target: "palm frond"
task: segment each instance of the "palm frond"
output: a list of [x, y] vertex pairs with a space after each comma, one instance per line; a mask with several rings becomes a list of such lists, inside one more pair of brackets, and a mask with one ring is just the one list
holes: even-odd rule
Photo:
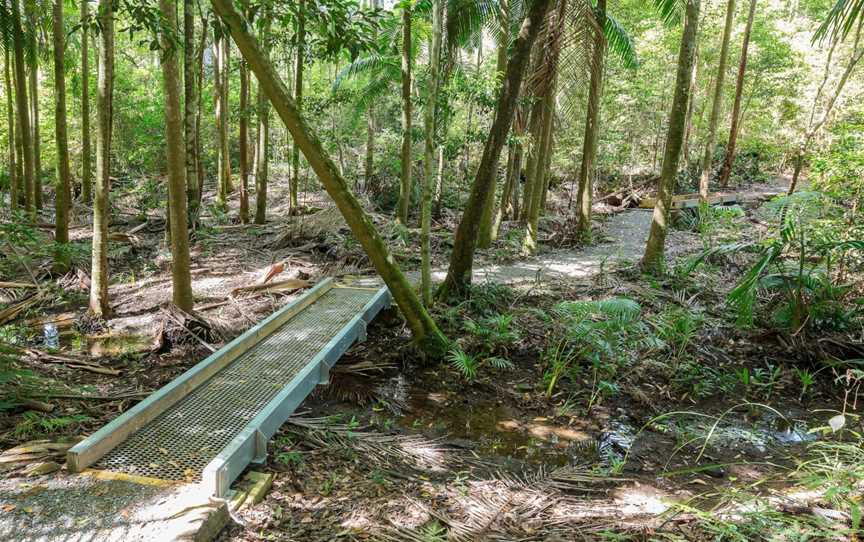
[[814, 34], [813, 41], [821, 41], [827, 38], [833, 42], [838, 36], [842, 39], [846, 38], [859, 20], [864, 16], [864, 0], [837, 0], [829, 12], [827, 17]]
[[638, 60], [633, 39], [623, 26], [620, 23], [607, 13], [603, 30], [607, 45], [609, 51], [618, 56], [626, 68], [634, 68], [638, 67]]
[[677, 26], [681, 24], [684, 14], [685, 2], [682, 0], [653, 0], [654, 6], [664, 23], [669, 26]]
[[332, 90], [335, 91], [339, 89], [345, 79], [350, 79], [365, 74], [375, 77], [394, 70], [399, 74], [401, 69], [397, 58], [393, 56], [386, 56], [376, 53], [374, 53], [363, 57], [359, 57], [342, 69], [337, 75], [332, 86]]

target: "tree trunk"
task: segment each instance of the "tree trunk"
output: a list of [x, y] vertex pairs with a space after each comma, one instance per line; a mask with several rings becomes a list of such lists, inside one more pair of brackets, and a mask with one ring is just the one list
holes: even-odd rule
[[200, 209], [201, 200], [202, 200], [205, 175], [203, 164], [203, 147], [201, 135], [201, 119], [203, 107], [203, 95], [204, 65], [203, 57], [206, 46], [208, 20], [208, 16], [201, 16], [201, 25], [202, 29], [199, 40], [199, 44], [196, 53], [196, 66], [197, 70], [196, 85], [195, 127], [195, 154], [197, 178], [197, 198], [196, 207]]
[[[297, 7], [298, 14], [297, 21], [297, 35], [295, 66], [294, 99], [299, 111], [302, 112], [303, 102], [303, 75], [305, 60], [305, 42], [306, 38], [305, 21], [306, 0], [297, 0]], [[292, 212], [298, 211], [298, 191], [300, 166], [300, 150], [295, 143], [292, 149], [292, 173], [290, 187], [290, 208]]]
[[[526, 177], [520, 219], [523, 225], [527, 225], [530, 211], [530, 202], [533, 197], [535, 189], [535, 183], [537, 167], [540, 149], [539, 143], [542, 136], [544, 111], [543, 110], [543, 104], [544, 100], [542, 96], [534, 96], [530, 112], [530, 117], [528, 131], [530, 135], [530, 148], [529, 148], [525, 171]], [[535, 66], [539, 65], [539, 59]]]
[[542, 108], [540, 136], [537, 142], [537, 147], [531, 175], [534, 177], [531, 181], [533, 186], [530, 201], [526, 202], [527, 211], [526, 220], [526, 230], [522, 250], [526, 255], [535, 253], [537, 249], [539, 217], [544, 207], [549, 158], [551, 154], [552, 127], [554, 122], [555, 92], [555, 82], [553, 81], [543, 97]]
[[683, 165], [686, 170], [689, 166], [689, 155], [690, 157], [689, 144], [693, 128], [693, 116], [696, 99], [696, 91], [698, 75], [699, 59], [699, 48], [697, 42], [693, 60], [693, 67], [691, 71], [691, 76], [688, 105], [685, 121], [685, 131], [682, 146], [681, 156], [683, 161]]
[[377, 184], [374, 179], [374, 161], [375, 125], [374, 110], [371, 104], [367, 110], [367, 123], [364, 166], [364, 189], [367, 193], [374, 194], [378, 193]]
[[224, 28], [219, 28], [214, 39], [216, 62], [214, 73], [215, 85], [217, 135], [218, 153], [218, 173], [217, 200], [218, 204], [224, 206], [229, 193], [232, 189], [229, 136], [229, 84], [230, 72], [229, 68], [230, 56], [230, 44]]
[[[268, 177], [269, 173], [269, 128], [270, 104], [260, 84], [257, 89], [258, 138], [256, 148], [256, 203], [255, 224], [262, 224], [266, 223]], [[269, 39], [270, 19], [266, 18], [262, 23], [260, 42], [263, 44], [265, 59], [269, 60]]]
[[82, 166], [81, 177], [81, 201], [89, 205], [92, 199], [92, 160], [90, 124], [90, 104], [89, 85], [90, 79], [89, 56], [89, 0], [80, 0], [81, 38], [81, 128], [81, 162]]
[[432, 30], [431, 43], [429, 48], [430, 56], [429, 76], [424, 114], [424, 173], [422, 191], [421, 216], [421, 285], [422, 299], [427, 306], [431, 306], [432, 300], [431, 255], [430, 239], [433, 191], [434, 191], [433, 166], [435, 159], [435, 142], [437, 103], [439, 86], [438, 75], [439, 77], [442, 36], [444, 0], [432, 0]]
[[19, 189], [18, 167], [16, 163], [16, 140], [15, 111], [13, 103], [13, 95], [14, 91], [12, 86], [11, 69], [11, 60], [8, 46], [4, 51], [4, 90], [6, 95], [7, 117], [7, 128], [8, 158], [10, 186], [10, 210], [14, 211], [18, 208]]
[[734, 24], [735, 6], [735, 0], [727, 0], [727, 8], [720, 54], [711, 111], [709, 118], [708, 131], [705, 150], [702, 161], [699, 185], [700, 198], [707, 200], [709, 188], [717, 127], [723, 96], [723, 87], [727, 66], [729, 45], [732, 28]]
[[159, 5], [167, 28], [161, 33], [163, 88], [165, 99], [165, 124], [168, 183], [168, 193], [171, 237], [172, 271], [172, 300], [175, 305], [186, 312], [191, 312], [193, 308], [193, 296], [191, 284], [189, 247], [187, 225], [187, 192], [186, 175], [187, 171], [186, 148], [184, 144], [184, 110], [181, 105], [182, 98], [180, 80], [180, 52], [172, 38], [178, 32], [177, 14], [177, 0], [159, 0]]
[[484, 150], [464, 213], [456, 232], [447, 277], [436, 295], [444, 299], [452, 295], [463, 295], [471, 281], [475, 245], [484, 201], [487, 193], [495, 179], [500, 154], [511, 125], [525, 70], [532, 48], [549, 7], [550, 0], [535, 0], [531, 5], [521, 27], [508, 65], [506, 78], [498, 100], [490, 133], [484, 146]]
[[[65, 84], [65, 31], [63, 17], [64, 0], [54, 0], [53, 9], [53, 48], [55, 85], [54, 89], [55, 99], [55, 134], [57, 161], [57, 182], [55, 192], [55, 242], [64, 244], [69, 242], [69, 203], [71, 198], [70, 189], [70, 176], [67, 133], [66, 91]], [[55, 264], [62, 272], [67, 269], [70, 262], [66, 261], [65, 253], [58, 251], [55, 258]]]
[[110, 312], [108, 292], [109, 275], [108, 264], [108, 227], [110, 219], [110, 210], [108, 198], [110, 187], [110, 151], [112, 135], [114, 60], [114, 17], [112, 0], [99, 0], [100, 45], [98, 49], [97, 106], [96, 171], [93, 204], [93, 222], [91, 284], [89, 308], [92, 313], [98, 317], [107, 317]]
[[410, 284], [394, 261], [385, 244], [359, 202], [348, 187], [344, 178], [339, 175], [337, 167], [326, 153], [317, 137], [313, 133], [292, 99], [287, 89], [269, 62], [254, 37], [250, 35], [242, 18], [234, 8], [230, 0], [211, 0], [214, 9], [228, 26], [238, 47], [258, 79], [259, 83], [288, 130], [338, 208], [375, 268], [385, 282], [407, 321], [419, 346], [428, 354], [435, 357], [443, 355], [446, 351], [448, 343], [412, 289]]
[[721, 187], [726, 187], [728, 184], [735, 157], [738, 132], [738, 122], [740, 115], [744, 81], [746, 70], [750, 37], [755, 13], [756, 0], [751, 0], [749, 12], [744, 34], [735, 91], [735, 96], [731, 121], [730, 134], [727, 146], [725, 159], [721, 171], [719, 179], [719, 183]]
[[239, 165], [241, 181], [240, 184], [240, 206], [239, 211], [241, 223], [245, 224], [249, 222], [248, 181], [249, 171], [249, 157], [248, 153], [249, 143], [248, 137], [249, 95], [249, 76], [247, 66], [245, 61], [241, 60], [239, 68], [240, 74], [240, 102], [239, 106], [240, 110], [239, 125]]
[[20, 134], [22, 155], [23, 159], [24, 197], [27, 211], [32, 221], [36, 218], [35, 195], [34, 191], [35, 183], [35, 171], [32, 136], [30, 120], [30, 111], [27, 90], [27, 81], [25, 71], [24, 48], [24, 36], [22, 27], [19, 1], [12, 0], [11, 9], [13, 28], [13, 36], [15, 75], [15, 94], [17, 114], [18, 134]]
[[[197, 166], [198, 162], [197, 155], [196, 122], [198, 99], [196, 94], [197, 88], [195, 77], [196, 72], [194, 5], [194, 0], [183, 0], [183, 57], [184, 113], [183, 122], [185, 141], [185, 175], [188, 211], [188, 215], [193, 227], [197, 221], [199, 200]], [[206, 33], [206, 28], [201, 30]]]
[[[484, 205], [478, 238], [478, 247], [487, 249], [497, 237], [500, 218], [496, 202], [497, 181], [488, 193]], [[496, 72], [502, 81], [506, 73], [510, 23], [509, 18], [509, 7], [508, 0], [502, 0], [500, 4], [501, 16], [501, 23], [500, 28], [501, 32], [500, 41], [498, 45], [496, 63]], [[510, 163], [510, 157], [513, 152], [508, 152], [508, 166]], [[508, 179], [505, 172], [505, 184]], [[502, 199], [502, 205], [507, 201]], [[478, 62], [478, 72], [480, 67]]]
[[665, 149], [651, 226], [645, 252], [641, 264], [644, 271], [656, 273], [662, 270], [665, 240], [668, 228], [669, 210], [671, 205], [673, 189], [676, 179], [685, 126], [686, 115], [689, 99], [690, 82], [698, 28], [699, 10], [699, 0], [687, 0], [685, 20], [679, 52], [673, 102], [670, 114]]
[[[604, 57], [606, 46], [606, 41], [602, 31], [598, 31], [595, 37], [592, 62], [593, 68], [591, 75], [581, 162], [577, 195], [577, 211], [578, 215], [577, 230], [584, 241], [590, 240], [592, 231], [591, 226], [593, 191], [593, 181], [599, 135], [600, 100], [602, 92], [604, 64]], [[600, 29], [604, 28], [606, 20], [606, 0], [598, 0], [596, 9], [597, 21]]]
[[412, 119], [411, 88], [412, 82], [411, 20], [411, 11], [410, 4], [404, 3], [402, 9], [402, 43], [401, 66], [402, 131], [401, 157], [401, 180], [399, 196], [397, 207], [397, 222], [407, 226], [412, 186], [412, 164], [411, 141]]
[[[38, 80], [39, 64], [39, 54], [34, 54], [32, 58], [33, 63], [29, 68], [28, 76], [31, 113], [31, 122], [33, 153], [33, 164], [34, 169], [33, 186], [34, 205], [37, 210], [41, 210], [43, 197], [42, 191], [41, 146], [39, 104], [39, 85]], [[32, 28], [36, 28], [37, 7], [34, 0], [28, 0], [28, 23]], [[33, 51], [37, 51], [36, 34], [34, 30], [31, 34], [31, 46]]]

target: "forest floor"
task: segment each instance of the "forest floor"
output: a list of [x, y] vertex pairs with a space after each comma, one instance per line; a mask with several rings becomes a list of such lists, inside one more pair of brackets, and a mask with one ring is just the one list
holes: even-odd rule
[[[701, 540], [717, 526], [715, 518], [741, 517], [749, 508], [818, 508], [820, 495], [805, 491], [799, 464], [830, 418], [844, 405], [843, 391], [825, 378], [802, 390], [794, 369], [812, 363], [815, 347], [804, 339], [735, 328], [722, 301], [746, 263], [729, 258], [710, 272], [676, 273], [684, 257], [724, 238], [757, 237], [763, 225], [754, 210], [761, 195], [783, 187], [753, 187], [740, 212], [709, 235], [678, 229], [668, 241], [671, 273], [664, 279], [643, 278], [630, 264], [641, 255], [650, 219], [648, 211], [626, 210], [604, 220], [601, 243], [578, 249], [563, 242], [527, 262], [517, 259], [519, 238], [507, 233], [477, 261], [472, 298], [459, 306], [435, 309], [445, 332], [472, 358], [477, 373], [468, 377], [452, 363], [426, 367], [411, 345], [409, 335], [395, 311], [382, 314], [369, 329], [369, 340], [352, 348], [334, 370], [332, 382], [307, 400], [271, 443], [266, 470], [278, 475], [263, 504], [241, 511], [221, 540], [329, 540], [342, 539], [441, 540], [447, 537], [534, 540], [604, 539], [617, 534], [643, 540], [662, 532], [669, 539]], [[203, 342], [179, 331], [163, 308], [171, 295], [158, 215], [145, 220], [131, 220], [112, 253], [114, 315], [104, 330], [83, 332], [80, 317], [86, 304], [83, 278], [66, 276], [11, 334], [29, 353], [24, 362], [38, 375], [53, 413], [28, 414], [26, 408], [0, 420], [0, 445], [5, 448], [38, 438], [81, 438], [207, 355]], [[324, 199], [307, 198], [307, 205], [325, 210], [260, 226], [231, 224], [226, 216], [212, 212], [195, 235], [193, 277], [197, 312], [213, 327], [206, 340], [215, 344], [239, 333], [293, 297], [293, 291], [251, 290], [281, 261], [285, 268], [274, 280], [368, 275], [368, 264]], [[626, 298], [639, 303], [639, 319], [621, 334], [615, 355], [576, 362], [549, 385], [561, 303]], [[376, 214], [376, 222], [405, 268], [417, 265], [415, 234]], [[23, 467], [9, 469], [4, 487], [63, 484], [61, 472], [21, 479]], [[435, 230], [436, 266], [442, 270], [453, 227], [444, 219]], [[568, 225], [550, 218], [541, 231], [550, 240], [563, 237]], [[271, 216], [289, 216], [276, 206]], [[39, 522], [39, 507], [27, 515]], [[85, 240], [86, 227], [72, 231]], [[276, 186], [272, 201], [283, 201]]]

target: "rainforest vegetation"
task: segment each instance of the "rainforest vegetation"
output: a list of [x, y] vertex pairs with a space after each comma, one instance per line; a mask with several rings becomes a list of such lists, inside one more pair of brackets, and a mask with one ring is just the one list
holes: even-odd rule
[[0, 498], [0, 538], [37, 539], [33, 526], [60, 521], [32, 488], [73, 478], [62, 465], [65, 450], [329, 276], [345, 284], [384, 284], [394, 301], [334, 368], [328, 386], [319, 386], [269, 443], [262, 470], [277, 476], [262, 503], [236, 511], [218, 535], [223, 540], [812, 540], [858, 540], [863, 531], [864, 433], [860, 396], [864, 375], [864, 1], [852, 0], [0, 0], [0, 107], [0, 373]]

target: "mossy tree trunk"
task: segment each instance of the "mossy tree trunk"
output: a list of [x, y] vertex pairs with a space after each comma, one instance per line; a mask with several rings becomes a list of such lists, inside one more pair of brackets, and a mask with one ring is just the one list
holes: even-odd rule
[[641, 264], [644, 271], [655, 273], [662, 271], [666, 233], [668, 229], [669, 211], [677, 175], [681, 149], [683, 141], [689, 97], [691, 73], [693, 67], [699, 16], [700, 0], [686, 0], [685, 20], [679, 52], [673, 102], [669, 120], [665, 149], [651, 226], [645, 252]]
[[112, 134], [113, 105], [114, 55], [114, 17], [112, 0], [99, 0], [98, 17], [100, 26], [98, 55], [97, 94], [96, 172], [94, 185], [91, 284], [89, 307], [91, 313], [99, 317], [107, 317], [110, 312], [108, 289], [109, 278], [108, 259], [108, 227], [110, 219], [109, 195], [110, 189], [110, 153]]
[[506, 77], [498, 99], [489, 136], [485, 143], [483, 153], [464, 213], [456, 232], [447, 277], [436, 294], [441, 298], [464, 295], [471, 281], [473, 262], [479, 225], [487, 192], [491, 189], [496, 177], [497, 165], [511, 125], [525, 70], [529, 60], [532, 46], [536, 39], [549, 7], [550, 0], [535, 0], [531, 5], [521, 27], [513, 49], [513, 53], [508, 64]]
[[180, 79], [181, 71], [181, 52], [172, 38], [178, 32], [177, 11], [177, 0], [159, 0], [159, 6], [164, 18], [165, 30], [161, 35], [161, 60], [163, 80], [167, 168], [172, 262], [171, 266], [172, 280], [172, 300], [175, 305], [186, 312], [191, 312], [193, 308], [193, 297], [190, 272], [190, 261], [187, 224], [187, 196], [186, 175], [187, 171], [186, 148], [184, 144], [184, 110], [181, 105], [182, 99]]
[[[65, 32], [63, 15], [64, 5], [64, 0], [54, 0], [52, 12], [53, 16], [53, 43], [55, 111], [56, 170], [57, 175], [55, 193], [55, 242], [64, 244], [69, 242], [69, 205], [71, 197], [70, 188], [70, 173], [68, 149], [65, 74]], [[68, 262], [64, 251], [58, 251], [55, 257], [55, 266], [61, 271], [65, 271], [68, 267]]]
[[394, 299], [405, 317], [420, 348], [433, 357], [443, 356], [449, 344], [414, 292], [410, 284], [390, 254], [386, 245], [371, 221], [339, 172], [337, 166], [327, 154], [322, 145], [300, 113], [288, 90], [269, 61], [255, 38], [248, 32], [246, 24], [230, 0], [211, 0], [214, 9], [230, 29], [231, 34], [267, 96], [305, 157], [341, 213], [375, 268], [387, 285]]

